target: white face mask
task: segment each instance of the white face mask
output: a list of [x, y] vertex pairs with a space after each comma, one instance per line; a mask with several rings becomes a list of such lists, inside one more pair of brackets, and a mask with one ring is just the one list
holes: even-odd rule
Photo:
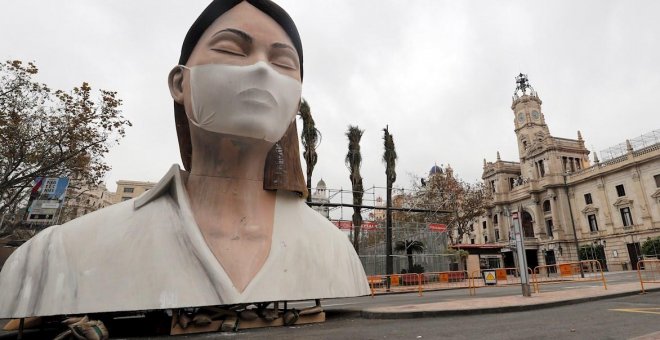
[[239, 66], [220, 64], [208, 64], [190, 67], [180, 66], [190, 71], [191, 100], [193, 117], [189, 117], [193, 124], [207, 131], [265, 140], [274, 143], [281, 139], [296, 114], [301, 96], [301, 82], [288, 76], [280, 74], [263, 61], [249, 66]]

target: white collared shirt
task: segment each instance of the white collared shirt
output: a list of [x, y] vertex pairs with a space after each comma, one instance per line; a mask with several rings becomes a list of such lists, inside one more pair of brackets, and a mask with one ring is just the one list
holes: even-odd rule
[[158, 184], [140, 197], [108, 207], [63, 224], [45, 229], [15, 251], [5, 264], [0, 275], [0, 318], [176, 308], [273, 301], [287, 301], [369, 295], [369, 288], [362, 265], [347, 237], [332, 224], [310, 208], [295, 193], [277, 192], [271, 249], [263, 266], [242, 293], [236, 288], [207, 245], [194, 219], [190, 208], [181, 169], [175, 164]]

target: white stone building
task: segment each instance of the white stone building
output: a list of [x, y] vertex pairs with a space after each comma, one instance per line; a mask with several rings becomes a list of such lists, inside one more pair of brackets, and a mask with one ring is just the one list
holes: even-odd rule
[[482, 179], [493, 195], [486, 216], [475, 222], [474, 231], [460, 242], [464, 244], [486, 245], [500, 255], [504, 266], [513, 266], [513, 254], [509, 249], [509, 238], [512, 232], [511, 211], [520, 211], [529, 267], [578, 260], [575, 237], [579, 246], [596, 245], [604, 247], [605, 261], [609, 270], [633, 269], [641, 255], [641, 244], [650, 237], [660, 236], [660, 132], [653, 132], [639, 147], [627, 140], [625, 150], [611, 159], [600, 161], [594, 152], [592, 163], [579, 130], [576, 139], [553, 137], [546, 123], [541, 99], [528, 83], [526, 76], [521, 74], [511, 108], [514, 116], [514, 130], [518, 143], [519, 161], [501, 161], [498, 151], [496, 162], [484, 162]]

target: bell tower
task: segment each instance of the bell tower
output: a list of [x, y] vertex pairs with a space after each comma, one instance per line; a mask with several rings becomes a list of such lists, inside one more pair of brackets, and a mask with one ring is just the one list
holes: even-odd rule
[[526, 169], [526, 165], [533, 166], [526, 161], [531, 155], [536, 153], [547, 146], [551, 139], [550, 132], [548, 127], [545, 122], [544, 114], [542, 110], [542, 102], [537, 93], [530, 84], [527, 75], [520, 73], [516, 78], [516, 87], [511, 108], [514, 115], [514, 124], [518, 145], [522, 176], [529, 178], [534, 169]]

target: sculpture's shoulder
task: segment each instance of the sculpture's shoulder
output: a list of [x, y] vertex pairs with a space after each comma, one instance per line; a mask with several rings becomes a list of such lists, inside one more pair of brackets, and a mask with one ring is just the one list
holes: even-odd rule
[[116, 221], [133, 213], [131, 202], [127, 201], [90, 213], [60, 225], [53, 225], [41, 231], [18, 248], [7, 260], [3, 269], [3, 274], [12, 269], [29, 266], [35, 267], [71, 265], [71, 254], [67, 254], [67, 249], [81, 247], [80, 245], [76, 246], [70, 243], [86, 239], [95, 234], [97, 230], [112, 225], [117, 225]]
[[[272, 267], [288, 275], [277, 275], [282, 282], [291, 279], [289, 283], [282, 286], [299, 287], [295, 295], [314, 297], [343, 297], [364, 295], [369, 294], [369, 288], [362, 264], [347, 236], [323, 216], [309, 207], [301, 198], [289, 193], [278, 194], [278, 202], [276, 212], [275, 227], [279, 229], [275, 234], [271, 251], [275, 251], [279, 260], [279, 265]], [[297, 282], [301, 280], [306, 283], [303, 288]]]
[[0, 274], [0, 317], [11, 317], [130, 310], [155, 309], [197, 305], [216, 297], [202, 268], [198, 265], [192, 248], [182, 240], [182, 223], [180, 209], [170, 195], [161, 195], [136, 209], [134, 200], [129, 200], [86, 215], [58, 226], [49, 227], [18, 248], [7, 261]]
[[278, 193], [278, 201], [284, 203], [279, 205], [281, 208], [276, 214], [286, 215], [286, 219], [294, 224], [290, 227], [297, 229], [297, 233], [304, 234], [304, 238], [323, 240], [326, 245], [330, 241], [351, 245], [348, 237], [325, 217], [307, 205], [304, 200], [292, 193], [284, 192], [286, 193]]

